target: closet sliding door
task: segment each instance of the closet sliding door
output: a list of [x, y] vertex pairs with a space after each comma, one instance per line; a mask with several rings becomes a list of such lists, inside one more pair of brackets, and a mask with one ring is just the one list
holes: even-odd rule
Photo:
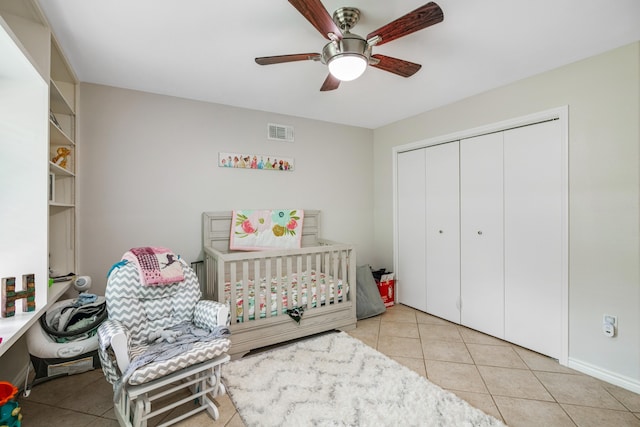
[[568, 351], [568, 214], [566, 109], [559, 110], [480, 129], [481, 135], [459, 140], [456, 134], [425, 142], [424, 148], [397, 153], [397, 229], [399, 240], [397, 263], [399, 302], [426, 312], [566, 362]]
[[426, 258], [427, 312], [434, 315], [460, 324], [460, 235], [459, 178], [459, 142], [456, 141], [426, 148]]
[[460, 141], [460, 171], [461, 295], [461, 324], [500, 338], [504, 338], [504, 229], [503, 206], [504, 202], [503, 189], [503, 133], [499, 132], [471, 138]]
[[399, 153], [397, 157], [397, 229], [398, 237], [397, 294], [398, 302], [427, 312], [426, 301], [426, 271], [425, 214], [426, 210], [425, 171], [425, 148]]
[[554, 358], [560, 358], [562, 345], [561, 327], [562, 323], [562, 222], [563, 215], [562, 204], [562, 147], [559, 121], [556, 120], [504, 131], [505, 238], [505, 339]]

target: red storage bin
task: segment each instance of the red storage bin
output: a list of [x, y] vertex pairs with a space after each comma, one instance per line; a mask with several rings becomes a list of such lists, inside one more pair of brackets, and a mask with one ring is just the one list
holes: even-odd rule
[[395, 282], [393, 273], [389, 273], [381, 275], [379, 280], [376, 280], [381, 297], [386, 307], [394, 306], [395, 296]]

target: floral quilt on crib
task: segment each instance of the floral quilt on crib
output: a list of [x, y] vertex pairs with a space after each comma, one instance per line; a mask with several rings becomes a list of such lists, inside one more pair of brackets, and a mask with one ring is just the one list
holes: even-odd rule
[[[307, 281], [307, 272], [302, 273], [299, 287], [297, 273], [291, 274], [291, 307], [298, 307], [302, 306], [311, 307], [317, 307], [320, 300], [320, 305], [326, 305], [326, 287], [329, 286], [329, 303], [334, 303], [337, 294], [338, 301], [342, 300], [345, 291], [348, 292], [348, 284], [344, 285], [341, 279], [335, 281], [331, 276], [327, 276], [323, 273], [316, 274], [312, 269]], [[267, 296], [267, 286], [265, 277], [261, 279], [259, 287], [259, 318], [265, 318], [268, 306], [273, 317], [278, 315], [277, 305], [278, 287], [277, 278], [271, 278], [269, 296]], [[236, 318], [238, 323], [244, 321], [244, 310], [243, 306], [244, 298], [242, 281], [238, 281], [235, 285], [236, 299]], [[255, 320], [256, 302], [256, 291], [254, 281], [249, 279], [248, 291], [249, 320]], [[281, 282], [282, 314], [286, 314], [289, 305], [287, 277], [283, 275]], [[231, 285], [228, 281], [225, 285], [225, 302], [229, 303], [231, 295]], [[308, 283], [312, 286], [309, 293], [309, 289]], [[302, 293], [299, 300], [298, 292]], [[320, 289], [318, 294], [318, 283]]]

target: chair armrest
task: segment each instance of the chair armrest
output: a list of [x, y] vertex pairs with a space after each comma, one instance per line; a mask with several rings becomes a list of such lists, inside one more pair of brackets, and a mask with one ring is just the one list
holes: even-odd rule
[[128, 347], [128, 338], [126, 332], [123, 331], [118, 333], [114, 334], [111, 340], [111, 345], [113, 349], [116, 359], [118, 366], [122, 373], [126, 371], [130, 363]]
[[217, 326], [229, 326], [230, 322], [229, 313], [229, 309], [227, 305], [222, 303], [210, 300], [201, 300], [196, 303], [193, 318], [193, 323], [198, 327], [212, 329]]
[[117, 365], [121, 372], [125, 371], [130, 364], [128, 348], [129, 346], [129, 335], [127, 330], [119, 321], [108, 319], [102, 323], [98, 329], [98, 338], [100, 349], [105, 352], [110, 346], [115, 354]]

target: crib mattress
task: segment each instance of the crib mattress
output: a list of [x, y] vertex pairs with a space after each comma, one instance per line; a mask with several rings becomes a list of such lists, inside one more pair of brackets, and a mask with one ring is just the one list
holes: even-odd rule
[[[334, 303], [337, 297], [338, 302], [342, 301], [344, 293], [349, 291], [349, 286], [340, 279], [336, 280], [322, 272], [318, 274], [312, 269], [310, 273], [304, 272], [300, 275], [300, 287], [297, 273], [291, 273], [291, 307], [315, 307], [326, 304], [327, 286], [329, 287], [329, 304]], [[273, 277], [270, 282], [269, 291], [267, 291], [267, 281], [265, 277], [260, 280], [258, 295], [259, 307], [259, 317], [264, 319], [269, 308], [271, 316], [277, 316], [278, 283], [277, 278]], [[236, 318], [237, 323], [244, 321], [244, 301], [243, 282], [238, 280], [235, 284]], [[248, 280], [248, 320], [256, 320], [256, 288], [254, 280]], [[282, 304], [282, 314], [286, 314], [289, 307], [288, 280], [287, 276], [282, 276], [280, 281]], [[229, 304], [231, 297], [231, 282], [225, 282], [225, 302]]]

